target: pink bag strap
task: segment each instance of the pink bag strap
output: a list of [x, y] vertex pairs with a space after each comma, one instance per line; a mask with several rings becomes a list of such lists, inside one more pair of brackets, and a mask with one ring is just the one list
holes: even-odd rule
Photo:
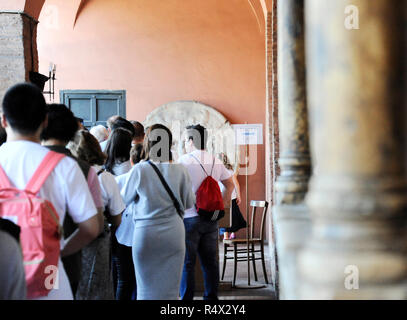
[[48, 177], [54, 169], [61, 159], [65, 157], [65, 155], [57, 152], [49, 151], [45, 157], [42, 161], [32, 177], [28, 183], [25, 190], [30, 192], [34, 194], [37, 194]]
[[10, 181], [7, 176], [4, 170], [0, 164], [0, 187], [1, 189], [10, 188], [12, 187]]

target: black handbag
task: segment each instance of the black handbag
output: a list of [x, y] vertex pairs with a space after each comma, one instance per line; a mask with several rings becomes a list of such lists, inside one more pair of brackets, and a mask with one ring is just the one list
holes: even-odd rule
[[160, 171], [155, 164], [153, 164], [150, 160], [146, 161], [149, 163], [157, 174], [161, 181], [163, 185], [173, 202], [179, 216], [183, 219], [183, 210], [182, 210], [180, 205], [166, 181], [162, 175]]

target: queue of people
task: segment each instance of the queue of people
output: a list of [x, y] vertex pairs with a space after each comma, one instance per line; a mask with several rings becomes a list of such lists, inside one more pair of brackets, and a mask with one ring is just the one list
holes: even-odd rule
[[[219, 268], [217, 256], [218, 220], [222, 217], [224, 208], [228, 207], [233, 192], [234, 209], [237, 213], [240, 197], [233, 171], [225, 166], [226, 162], [206, 152], [207, 130], [199, 124], [185, 127], [185, 149], [187, 153], [175, 162], [172, 155], [173, 140], [171, 131], [163, 125], [155, 124], [145, 129], [141, 123], [114, 116], [108, 119], [106, 128], [100, 125], [89, 130], [80, 127], [76, 118], [65, 105], [57, 104], [47, 105], [41, 91], [29, 83], [22, 83], [9, 88], [2, 102], [1, 127], [5, 129], [1, 136], [5, 138], [0, 147], [0, 267], [0, 299], [24, 299], [81, 300], [104, 299], [131, 300], [193, 300], [195, 291], [195, 261], [199, 256], [204, 274], [204, 300], [218, 300]], [[228, 231], [234, 232], [244, 224], [243, 220]]]

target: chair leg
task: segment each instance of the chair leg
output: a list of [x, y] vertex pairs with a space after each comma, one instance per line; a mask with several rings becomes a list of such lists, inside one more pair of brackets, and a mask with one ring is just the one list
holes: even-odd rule
[[264, 254], [264, 246], [265, 245], [261, 244], [261, 256], [263, 272], [266, 284], [270, 283], [268, 281], [266, 270]]
[[253, 269], [254, 273], [255, 281], [258, 281], [257, 270], [256, 271], [255, 255], [254, 251], [255, 247], [254, 249], [254, 245], [252, 242], [252, 252], [253, 250], [251, 257], [252, 257], [252, 261]]
[[234, 271], [233, 278], [232, 287], [235, 287], [236, 280], [237, 266], [237, 246], [238, 245], [234, 244]]
[[224, 255], [223, 268], [221, 280], [225, 279], [224, 278], [225, 271], [226, 267], [227, 257], [227, 246], [225, 242], [224, 245]]

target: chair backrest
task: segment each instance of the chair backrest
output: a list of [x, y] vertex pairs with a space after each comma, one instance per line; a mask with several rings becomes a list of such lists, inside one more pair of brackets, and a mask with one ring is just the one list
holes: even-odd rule
[[249, 237], [254, 239], [255, 235], [255, 228], [256, 216], [259, 211], [256, 209], [263, 209], [261, 212], [260, 236], [260, 238], [263, 242], [265, 234], [265, 226], [266, 216], [268, 208], [268, 202], [266, 201], [252, 201], [251, 200], [250, 205], [252, 207], [252, 211], [250, 220], [250, 232]]

